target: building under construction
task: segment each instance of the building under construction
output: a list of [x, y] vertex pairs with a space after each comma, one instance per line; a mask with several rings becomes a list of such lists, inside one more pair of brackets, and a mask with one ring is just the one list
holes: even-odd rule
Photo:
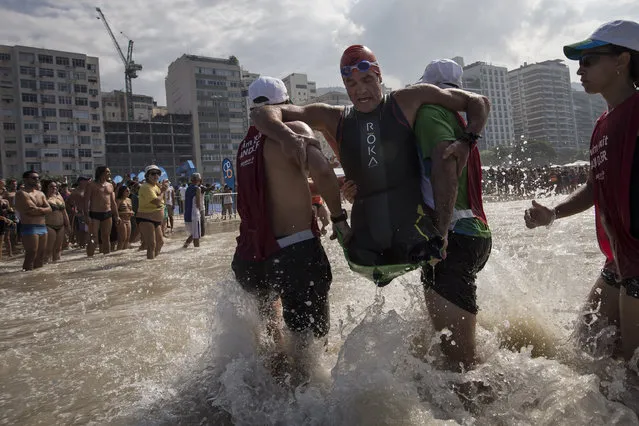
[[155, 164], [164, 168], [167, 172], [171, 181], [177, 181], [176, 169], [183, 163], [194, 158], [194, 152], [192, 118], [191, 114], [169, 114], [162, 116], [155, 116], [149, 121], [104, 121], [106, 148], [106, 161], [113, 175], [127, 176], [133, 173], [137, 174], [150, 164]]

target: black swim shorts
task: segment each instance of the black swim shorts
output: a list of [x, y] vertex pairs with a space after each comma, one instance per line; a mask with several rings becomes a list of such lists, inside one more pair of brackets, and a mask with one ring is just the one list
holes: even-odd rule
[[112, 217], [112, 213], [111, 211], [105, 212], [98, 212], [90, 211], [89, 213], [89, 217], [94, 220], [97, 220], [101, 222], [106, 220]]
[[281, 296], [284, 320], [289, 329], [299, 332], [311, 329], [316, 337], [323, 337], [329, 332], [330, 324], [328, 294], [332, 280], [331, 268], [325, 252], [318, 238], [313, 238], [283, 248], [266, 260], [261, 262], [247, 261], [240, 259], [236, 254], [232, 262], [232, 268], [238, 281], [244, 290], [264, 300], [274, 300], [277, 296]]
[[492, 246], [492, 239], [468, 236], [454, 233], [449, 233], [446, 259], [436, 264], [434, 268], [429, 265], [423, 266], [421, 277], [425, 290], [431, 288], [441, 296], [457, 306], [473, 314], [477, 314], [478, 310], [476, 299], [476, 274], [483, 269], [489, 258]]
[[639, 277], [634, 277], [620, 280], [618, 274], [607, 266], [601, 270], [601, 277], [607, 284], [621, 290], [621, 287], [624, 287], [627, 295], [634, 297], [639, 299]]

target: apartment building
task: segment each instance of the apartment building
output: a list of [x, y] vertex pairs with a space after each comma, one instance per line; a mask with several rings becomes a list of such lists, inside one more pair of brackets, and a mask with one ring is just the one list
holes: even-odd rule
[[[499, 146], [511, 146], [515, 140], [515, 134], [511, 101], [506, 68], [489, 64], [485, 62], [476, 62], [463, 67], [463, 85], [465, 89], [488, 97], [491, 103], [491, 111], [482, 138], [479, 143], [482, 148], [493, 148]], [[457, 61], [463, 63], [463, 58], [456, 57]]]
[[193, 123], [194, 155], [197, 170], [202, 173], [205, 180], [222, 180], [222, 159], [227, 158], [234, 162], [239, 144], [244, 137], [248, 126], [248, 114], [246, 100], [243, 95], [245, 83], [242, 79], [242, 72], [238, 59], [232, 56], [227, 59], [190, 55], [184, 54], [169, 65], [167, 77], [165, 81], [168, 112], [174, 114], [192, 114]]
[[307, 103], [317, 97], [316, 83], [312, 81], [308, 80], [307, 74], [301, 73], [294, 73], [288, 75], [282, 79], [287, 89], [291, 102], [296, 105], [302, 105]]
[[514, 128], [516, 137], [528, 140], [543, 141], [549, 142], [556, 148], [574, 148], [578, 146], [576, 125], [569, 69], [560, 59], [531, 64], [525, 63], [517, 69], [508, 72], [508, 80], [510, 89], [513, 112]]
[[577, 130], [578, 145], [580, 149], [588, 149], [590, 145], [590, 140], [596, 121], [608, 108], [606, 101], [600, 94], [589, 94], [582, 90], [573, 90], [573, 104]]
[[12, 46], [0, 45], [0, 177], [19, 177], [25, 170], [34, 169], [43, 175], [56, 176], [72, 179], [80, 175], [91, 175], [96, 166], [105, 165], [105, 152], [100, 89], [99, 59], [82, 53], [57, 51], [24, 46]]

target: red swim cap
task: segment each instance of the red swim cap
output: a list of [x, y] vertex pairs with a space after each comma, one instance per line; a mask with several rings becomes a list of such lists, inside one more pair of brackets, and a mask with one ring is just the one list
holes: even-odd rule
[[[364, 60], [371, 62], [377, 62], [377, 59], [374, 53], [370, 49], [365, 46], [361, 45], [352, 45], [345, 50], [342, 55], [340, 62], [340, 72], [342, 67], [355, 65], [360, 62]], [[381, 76], [381, 71], [379, 66], [373, 66], [369, 69]]]

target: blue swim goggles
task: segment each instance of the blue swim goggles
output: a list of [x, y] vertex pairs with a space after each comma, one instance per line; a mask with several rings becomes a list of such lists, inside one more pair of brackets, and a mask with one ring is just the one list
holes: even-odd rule
[[345, 66], [341, 68], [341, 73], [343, 77], [347, 77], [351, 76], [352, 72], [355, 70], [362, 72], [368, 71], [371, 67], [375, 66], [379, 67], [379, 64], [376, 62], [372, 62], [365, 60], [363, 60], [358, 63], [354, 65]]

